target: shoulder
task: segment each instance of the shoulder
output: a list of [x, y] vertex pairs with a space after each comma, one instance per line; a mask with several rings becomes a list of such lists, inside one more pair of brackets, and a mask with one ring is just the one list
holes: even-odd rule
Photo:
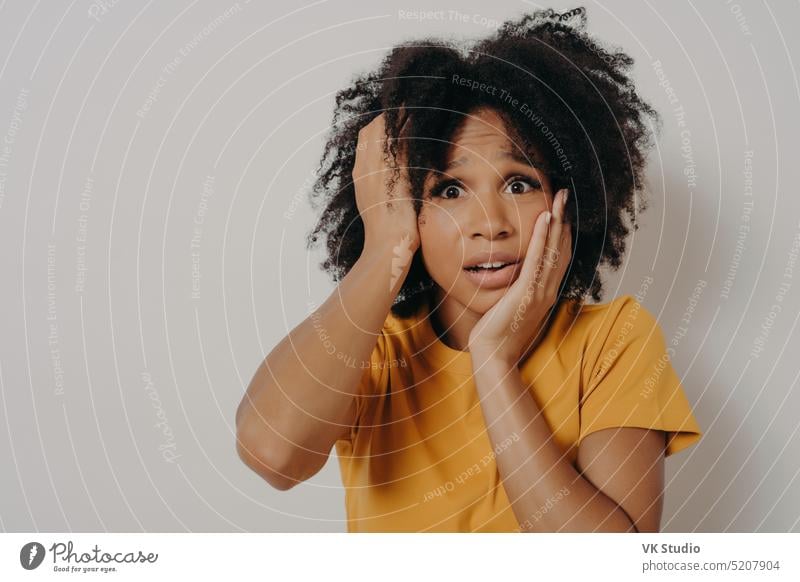
[[416, 331], [419, 320], [418, 314], [413, 314], [401, 316], [390, 311], [377, 335], [371, 358], [374, 366], [376, 362], [380, 363], [388, 360], [400, 358], [404, 353], [413, 352], [415, 344]]
[[605, 428], [632, 427], [661, 430], [669, 433], [667, 457], [700, 439], [701, 432], [693, 413], [693, 409], [683, 389], [682, 380], [671, 363], [675, 352], [673, 338], [667, 343], [657, 316], [641, 304], [633, 295], [623, 295], [606, 304], [591, 306], [585, 314], [587, 326], [594, 331], [594, 340], [588, 343], [583, 356], [583, 380], [580, 390], [580, 409], [581, 425], [579, 442], [588, 434]]
[[574, 342], [578, 342], [582, 360], [585, 385], [590, 385], [603, 376], [603, 372], [615, 363], [622, 360], [626, 367], [645, 364], [661, 357], [665, 350], [664, 336], [656, 316], [632, 295], [624, 294], [604, 303], [582, 305], [574, 321], [574, 331], [570, 331]]
[[581, 316], [596, 319], [609, 316], [617, 316], [624, 313], [637, 312], [643, 308], [643, 305], [639, 302], [635, 296], [628, 294], [622, 294], [609, 301], [603, 303], [589, 304], [583, 304], [581, 307]]
[[424, 310], [421, 306], [413, 310], [405, 310], [398, 314], [393, 311], [389, 311], [382, 327], [381, 332], [387, 340], [395, 344], [411, 343], [425, 316]]
[[657, 317], [632, 295], [626, 294], [617, 297], [611, 301], [599, 304], [583, 304], [579, 316], [583, 328], [594, 335], [594, 341], [603, 341], [610, 338], [615, 340], [627, 338], [629, 334], [638, 335], [643, 334], [660, 334], [660, 329]]

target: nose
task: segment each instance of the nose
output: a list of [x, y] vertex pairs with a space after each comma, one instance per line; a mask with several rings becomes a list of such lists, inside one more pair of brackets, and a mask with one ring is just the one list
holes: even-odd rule
[[496, 193], [487, 193], [487, 195], [479, 195], [473, 196], [469, 203], [466, 233], [471, 239], [483, 238], [490, 240], [505, 238], [513, 234], [513, 226], [508, 216], [508, 212], [512, 211]]

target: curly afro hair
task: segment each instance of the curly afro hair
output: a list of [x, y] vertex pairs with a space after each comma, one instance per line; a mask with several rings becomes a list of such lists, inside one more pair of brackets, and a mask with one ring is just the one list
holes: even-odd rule
[[[321, 197], [325, 206], [307, 242], [310, 249], [324, 237], [328, 256], [320, 266], [338, 282], [348, 273], [361, 254], [364, 242], [363, 223], [358, 213], [352, 176], [359, 130], [381, 113], [385, 114], [387, 140], [384, 151], [387, 161], [395, 160], [401, 128], [406, 138], [409, 173], [417, 213], [421, 208], [426, 174], [444, 170], [452, 137], [469, 113], [489, 107], [499, 114], [515, 144], [533, 164], [549, 175], [554, 193], [567, 186], [571, 191], [564, 218], [572, 224], [573, 239], [572, 262], [564, 279], [558, 301], [575, 300], [581, 303], [588, 292], [596, 302], [603, 298], [603, 284], [598, 269], [604, 264], [618, 270], [626, 248], [626, 213], [636, 230], [636, 215], [647, 207], [641, 180], [651, 142], [650, 120], [659, 132], [662, 121], [656, 111], [638, 96], [629, 75], [634, 59], [619, 50], [607, 48], [586, 34], [586, 10], [580, 7], [561, 14], [547, 8], [504, 23], [496, 32], [468, 47], [435, 38], [396, 45], [376, 70], [356, 77], [351, 85], [337, 93], [333, 121], [311, 196], [312, 208], [319, 209]], [[398, 317], [413, 314], [435, 286], [422, 261], [420, 246], [391, 310]], [[406, 129], [401, 113], [404, 109], [410, 113]]]

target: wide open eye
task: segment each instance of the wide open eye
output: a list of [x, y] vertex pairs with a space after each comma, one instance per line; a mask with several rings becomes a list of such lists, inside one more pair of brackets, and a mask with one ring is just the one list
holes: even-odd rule
[[466, 192], [464, 189], [456, 180], [447, 180], [434, 188], [431, 194], [434, 197], [438, 197], [446, 199], [456, 199]]
[[514, 176], [507, 184], [507, 188], [503, 191], [513, 194], [523, 194], [534, 190], [541, 189], [541, 186], [538, 181], [522, 176]]

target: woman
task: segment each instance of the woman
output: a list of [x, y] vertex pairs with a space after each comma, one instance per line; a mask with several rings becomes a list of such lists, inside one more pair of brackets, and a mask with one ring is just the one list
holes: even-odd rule
[[284, 338], [260, 365], [237, 412], [238, 451], [242, 459], [274, 487], [285, 490], [317, 473], [335, 445], [347, 496], [348, 531], [659, 531], [662, 509], [664, 458], [695, 443], [702, 436], [676, 374], [666, 356], [664, 337], [654, 317], [630, 294], [603, 304], [583, 305], [587, 292], [597, 302], [603, 293], [598, 266], [619, 267], [625, 250], [626, 213], [634, 224], [649, 138], [647, 118], [659, 116], [637, 96], [625, 71], [633, 64], [626, 54], [608, 51], [585, 33], [585, 12], [582, 7], [561, 15], [547, 9], [508, 23], [467, 52], [438, 40], [396, 46], [380, 67], [337, 95], [334, 122], [315, 190], [326, 202], [309, 243], [325, 238], [328, 256], [323, 265], [340, 284], [330, 298]]

